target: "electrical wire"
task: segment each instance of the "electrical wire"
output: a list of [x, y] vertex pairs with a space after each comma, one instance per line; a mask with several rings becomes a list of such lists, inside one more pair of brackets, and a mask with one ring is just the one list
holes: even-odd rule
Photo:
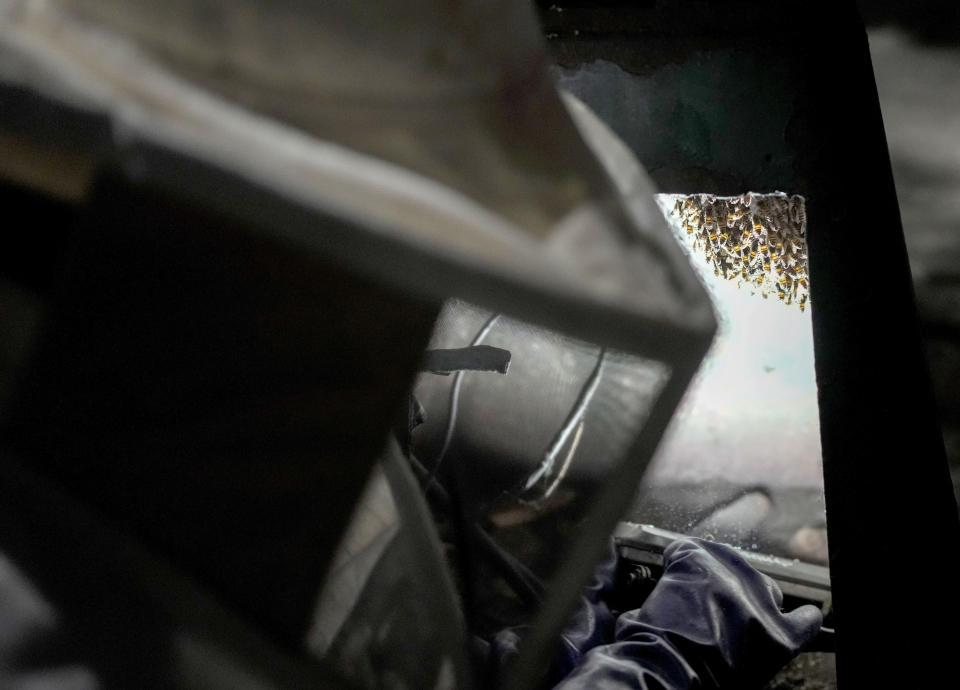
[[[528, 491], [552, 470], [558, 456], [564, 447], [571, 434], [578, 430], [585, 415], [587, 408], [592, 401], [600, 382], [606, 360], [606, 348], [601, 348], [595, 365], [565, 421], [558, 431], [544, 455], [536, 470], [529, 476], [524, 485], [523, 490]], [[550, 493], [557, 487], [555, 482], [549, 489]], [[566, 466], [572, 457], [571, 452], [567, 459]], [[539, 498], [545, 498], [550, 494], [545, 494]]]
[[[429, 490], [436, 478], [442, 463], [451, 446], [456, 426], [456, 422], [459, 409], [459, 397], [465, 371], [457, 371], [454, 377], [454, 381], [451, 390], [449, 411], [443, 444], [430, 472], [430, 476], [425, 491]], [[471, 347], [480, 345], [500, 318], [501, 314], [497, 313], [492, 315], [479, 330], [470, 344]]]

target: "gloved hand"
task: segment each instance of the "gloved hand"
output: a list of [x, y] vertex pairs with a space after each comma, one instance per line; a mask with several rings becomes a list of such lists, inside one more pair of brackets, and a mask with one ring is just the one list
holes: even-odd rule
[[642, 607], [622, 614], [617, 622], [614, 643], [592, 649], [570, 675], [556, 687], [561, 690], [577, 690], [591, 688], [643, 690], [744, 690], [761, 687], [817, 633], [823, 621], [819, 609], [806, 605], [788, 614], [781, 613], [782, 593], [773, 581], [755, 570], [732, 547], [695, 539], [680, 539], [664, 550], [664, 574]]

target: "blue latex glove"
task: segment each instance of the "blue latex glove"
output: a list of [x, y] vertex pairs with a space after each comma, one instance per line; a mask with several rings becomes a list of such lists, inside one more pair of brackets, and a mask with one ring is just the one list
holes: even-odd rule
[[748, 564], [734, 549], [721, 544], [693, 539], [680, 539], [664, 550], [664, 574], [642, 607], [622, 614], [617, 621], [614, 642], [590, 650], [570, 675], [557, 686], [558, 690], [614, 689], [649, 690], [744, 690], [761, 687], [817, 633], [823, 621], [819, 609], [806, 605], [788, 614], [781, 613], [782, 594], [775, 583]]

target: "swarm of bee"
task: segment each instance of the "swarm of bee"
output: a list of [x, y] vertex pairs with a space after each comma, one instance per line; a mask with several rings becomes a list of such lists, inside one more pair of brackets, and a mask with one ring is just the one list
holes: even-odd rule
[[802, 196], [776, 192], [769, 194], [749, 193], [735, 197], [718, 197], [706, 194], [678, 196], [672, 211], [680, 220], [683, 233], [691, 243], [694, 252], [702, 254], [717, 276], [732, 280], [765, 298], [773, 295], [788, 305], [796, 303], [804, 311], [809, 298], [808, 288], [805, 201]]

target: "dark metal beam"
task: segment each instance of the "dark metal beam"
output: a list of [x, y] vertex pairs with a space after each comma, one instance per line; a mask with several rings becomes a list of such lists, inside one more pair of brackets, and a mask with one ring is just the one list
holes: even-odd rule
[[[852, 1], [804, 19], [808, 32], [803, 54], [807, 79], [797, 87], [805, 105], [799, 124], [790, 127], [798, 155], [798, 176], [807, 189], [812, 303], [830, 551], [837, 629], [838, 679], [842, 687], [935, 687], [953, 673], [960, 634], [953, 622], [960, 618], [960, 595], [943, 578], [960, 567], [960, 527], [918, 325], [909, 266], [866, 35]], [[892, 567], [901, 570], [894, 585], [886, 573]], [[886, 650], [895, 651], [895, 662], [882, 658]]]

